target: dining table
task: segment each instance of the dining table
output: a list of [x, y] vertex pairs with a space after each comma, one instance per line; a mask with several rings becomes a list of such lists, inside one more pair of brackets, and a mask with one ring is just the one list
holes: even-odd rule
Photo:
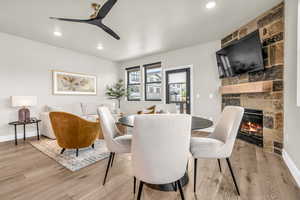
[[[208, 128], [213, 126], [213, 122], [211, 120], [203, 118], [203, 117], [196, 116], [192, 116], [191, 129], [192, 132], [195, 131]], [[125, 116], [118, 119], [117, 123], [124, 126], [132, 128], [134, 127], [134, 120], [136, 115], [127, 115], [129, 116]], [[151, 184], [145, 184], [152, 188], [157, 190], [164, 191], [172, 191], [176, 190], [176, 185], [175, 185], [172, 183], [168, 184], [155, 185]], [[180, 180], [182, 186], [183, 186], [187, 185], [189, 181], [189, 177], [187, 172], [188, 170], [188, 163], [187, 165], [187, 169], [185, 174]]]

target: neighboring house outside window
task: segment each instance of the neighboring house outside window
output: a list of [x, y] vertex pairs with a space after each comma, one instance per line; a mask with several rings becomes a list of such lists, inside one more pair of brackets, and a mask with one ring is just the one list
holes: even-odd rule
[[141, 98], [141, 86], [140, 88], [141, 80], [140, 68], [139, 66], [135, 66], [137, 67], [126, 68], [127, 74], [127, 88], [128, 92], [127, 99], [129, 101], [139, 101]]
[[155, 63], [144, 65], [145, 79], [145, 101], [161, 101], [161, 89], [162, 75], [161, 62], [157, 62], [159, 63]]

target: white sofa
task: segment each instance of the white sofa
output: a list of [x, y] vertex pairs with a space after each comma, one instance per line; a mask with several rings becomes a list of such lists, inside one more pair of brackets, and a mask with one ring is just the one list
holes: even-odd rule
[[141, 102], [127, 101], [123, 101], [122, 104], [121, 109], [122, 107], [122, 112], [126, 113], [128, 115], [132, 114], [136, 114], [139, 111], [143, 111], [150, 107], [154, 105], [156, 105], [156, 112], [159, 113], [177, 113], [176, 104], [166, 104], [159, 102], [158, 103], [152, 102]]
[[143, 109], [133, 112], [136, 113], [139, 111], [143, 111], [143, 113], [146, 113], [150, 111], [146, 109], [154, 105], [156, 106], [155, 111], [158, 114], [167, 114], [171, 113], [175, 114], [178, 113], [176, 106], [176, 104], [153, 104], [153, 105], [145, 107], [143, 107]]
[[171, 113], [176, 114], [178, 112], [176, 106], [176, 104], [157, 104], [156, 107], [156, 112], [159, 113]]
[[40, 119], [42, 120], [41, 125], [41, 134], [51, 139], [56, 139], [55, 135], [53, 131], [49, 116], [49, 113], [52, 112], [58, 111], [63, 112], [67, 112], [81, 117], [91, 121], [96, 121], [97, 117], [98, 119], [97, 112], [97, 108], [101, 106], [105, 106], [109, 107], [112, 112], [115, 112], [115, 103], [112, 101], [107, 102], [105, 101], [106, 102], [88, 103], [76, 103], [65, 105], [59, 105], [61, 106], [53, 105], [54, 106], [48, 105], [46, 107], [45, 112], [40, 113]]

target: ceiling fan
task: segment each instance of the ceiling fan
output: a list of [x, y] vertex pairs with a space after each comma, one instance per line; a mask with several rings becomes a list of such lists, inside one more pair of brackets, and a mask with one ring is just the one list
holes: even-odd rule
[[99, 27], [105, 31], [107, 33], [113, 37], [118, 40], [120, 40], [120, 38], [118, 34], [117, 34], [112, 30], [108, 27], [102, 23], [102, 21], [110, 11], [114, 5], [117, 1], [118, 0], [108, 0], [101, 6], [100, 4], [94, 3], [93, 2], [92, 7], [95, 11], [90, 17], [90, 19], [72, 19], [64, 18], [50, 17], [50, 19], [65, 21], [74, 22], [91, 24]]

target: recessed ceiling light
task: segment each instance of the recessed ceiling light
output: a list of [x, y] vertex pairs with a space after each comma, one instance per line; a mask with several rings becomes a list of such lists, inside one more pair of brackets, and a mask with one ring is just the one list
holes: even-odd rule
[[100, 43], [97, 47], [98, 50], [102, 50], [103, 48], [103, 47]]
[[206, 5], [206, 6], [207, 9], [211, 9], [215, 7], [216, 6], [216, 2], [214, 1], [209, 1]]
[[54, 33], [53, 34], [58, 37], [61, 37], [62, 35], [62, 33], [58, 31], [54, 31]]

